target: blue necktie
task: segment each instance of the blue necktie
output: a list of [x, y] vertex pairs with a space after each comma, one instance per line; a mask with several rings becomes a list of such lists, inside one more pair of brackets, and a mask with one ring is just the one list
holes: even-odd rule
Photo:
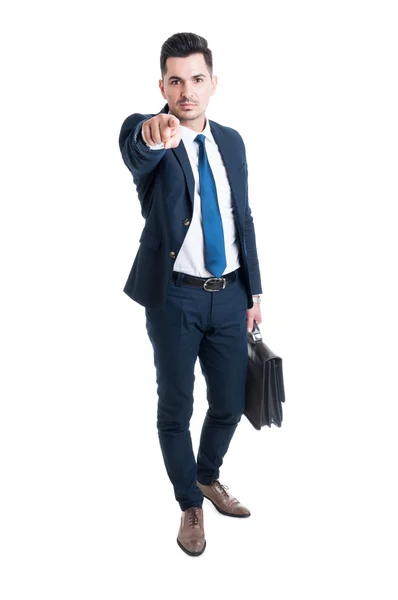
[[199, 176], [202, 218], [202, 222], [204, 234], [205, 256], [205, 263], [206, 269], [216, 277], [221, 277], [226, 267], [226, 261], [224, 239], [222, 221], [218, 204], [216, 187], [213, 174], [210, 167], [205, 147], [205, 136], [202, 134], [198, 134], [195, 139], [199, 144]]

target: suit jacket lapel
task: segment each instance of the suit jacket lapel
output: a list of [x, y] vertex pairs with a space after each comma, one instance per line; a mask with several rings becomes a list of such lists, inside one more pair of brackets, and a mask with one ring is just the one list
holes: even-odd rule
[[216, 142], [224, 163], [231, 190], [232, 200], [235, 206], [235, 208], [239, 213], [240, 205], [237, 201], [242, 195], [238, 193], [238, 187], [241, 185], [242, 181], [241, 175], [236, 173], [242, 166], [242, 157], [238, 152], [234, 145], [232, 145], [222, 129], [213, 121], [209, 120], [211, 131]]
[[[172, 149], [180, 164], [183, 170], [187, 185], [192, 206], [192, 211], [194, 206], [194, 184], [195, 186], [194, 178], [190, 162], [184, 145], [181, 141], [177, 147]], [[160, 113], [168, 114], [169, 110], [169, 106], [167, 102]]]

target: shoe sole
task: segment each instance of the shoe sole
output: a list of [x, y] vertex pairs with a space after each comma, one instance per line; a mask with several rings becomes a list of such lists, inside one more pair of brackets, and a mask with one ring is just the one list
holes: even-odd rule
[[179, 540], [177, 537], [177, 543], [182, 550], [186, 553], [191, 556], [200, 556], [204, 551], [206, 547], [206, 541], [205, 539], [204, 545], [201, 551], [197, 552], [192, 552], [186, 549]]
[[202, 492], [204, 497], [212, 503], [213, 505], [217, 510], [217, 511], [226, 516], [228, 516], [238, 518], [246, 518], [252, 515], [250, 514], [252, 513], [246, 514], [242, 514], [242, 515], [230, 513], [222, 510], [218, 507], [212, 499], [207, 496]]

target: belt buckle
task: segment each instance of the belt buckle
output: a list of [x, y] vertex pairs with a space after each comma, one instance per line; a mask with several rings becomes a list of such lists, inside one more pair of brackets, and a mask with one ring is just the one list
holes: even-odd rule
[[[223, 277], [218, 278], [216, 277], [212, 277], [210, 278], [209, 278], [204, 282], [203, 287], [206, 291], [214, 292], [216, 291], [220, 291], [221, 289], [225, 289], [226, 285], [226, 279]], [[214, 289], [208, 289], [206, 286], [207, 283], [211, 281], [221, 281], [223, 282], [223, 286], [222, 288]]]

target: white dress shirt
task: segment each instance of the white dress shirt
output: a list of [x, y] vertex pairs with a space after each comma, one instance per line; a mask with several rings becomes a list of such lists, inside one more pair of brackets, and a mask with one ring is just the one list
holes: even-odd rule
[[[214, 275], [206, 269], [204, 259], [204, 236], [203, 232], [198, 164], [199, 156], [199, 143], [194, 141], [198, 133], [183, 125], [179, 125], [179, 130], [181, 134], [181, 141], [184, 145], [190, 162], [195, 182], [194, 191], [194, 208], [190, 225], [182, 246], [174, 262], [173, 270], [199, 277], [213, 277]], [[225, 167], [217, 145], [212, 135], [209, 122], [206, 117], [206, 124], [204, 129], [201, 133], [205, 136], [206, 151], [215, 182], [219, 207], [222, 220], [224, 236], [226, 261], [226, 267], [222, 274], [229, 273], [240, 266], [239, 255], [239, 247], [230, 187]], [[151, 146], [147, 144], [141, 129], [141, 134], [144, 141], [152, 150], [163, 149], [164, 143]]]

